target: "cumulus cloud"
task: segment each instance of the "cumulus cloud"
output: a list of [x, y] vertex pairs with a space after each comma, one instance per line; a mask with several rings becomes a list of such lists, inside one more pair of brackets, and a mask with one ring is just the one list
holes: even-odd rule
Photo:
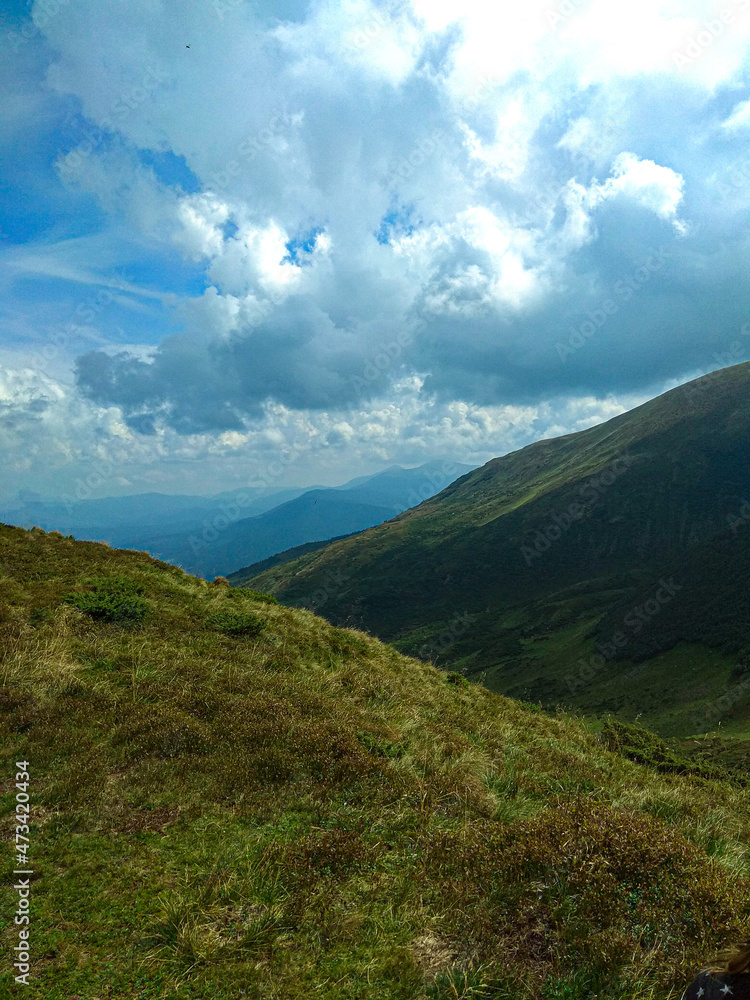
[[684, 178], [669, 167], [659, 165], [651, 160], [642, 160], [630, 152], [623, 152], [616, 157], [612, 169], [612, 176], [597, 191], [597, 196], [602, 200], [619, 196], [629, 198], [652, 211], [662, 219], [673, 221], [678, 232], [684, 232], [684, 226], [676, 217], [678, 207], [683, 198]]
[[417, 465], [438, 455], [477, 464], [542, 437], [588, 427], [644, 401], [641, 396], [552, 400], [536, 406], [480, 406], [462, 401], [444, 402], [425, 393], [422, 380], [415, 375], [398, 381], [387, 401], [329, 411], [303, 411], [272, 402], [264, 403], [262, 420], [240, 431], [203, 432], [174, 429], [161, 421], [147, 436], [122, 422], [119, 407], [95, 405], [79, 399], [70, 386], [39, 375], [30, 369], [14, 369], [0, 362], [0, 426], [5, 450], [4, 485], [8, 494], [32, 484], [39, 490], [82, 498], [119, 492], [174, 488], [176, 475], [183, 490], [204, 493], [208, 481], [214, 492], [242, 485], [271, 486], [315, 481], [335, 484], [350, 478], [353, 467], [373, 472], [387, 462]]
[[[38, 88], [66, 105], [66, 125], [55, 132], [57, 185], [82, 206], [99, 251], [69, 263], [59, 238], [51, 251], [38, 241], [10, 261], [16, 286], [43, 265], [48, 279], [111, 282], [127, 250], [129, 301], [158, 302], [161, 311], [115, 338], [109, 314], [97, 313], [90, 327], [104, 345], [65, 359], [75, 366], [79, 404], [94, 412], [116, 410], [124, 427], [147, 448], [210, 436], [235, 456], [267, 426], [284, 437], [296, 433], [290, 413], [310, 427], [328, 419], [324, 436], [354, 457], [364, 434], [392, 461], [408, 424], [387, 415], [407, 384], [417, 395], [421, 441], [440, 449], [427, 427], [462, 413], [540, 412], [553, 400], [636, 398], [712, 362], [747, 317], [750, 287], [729, 261], [741, 259], [748, 240], [738, 198], [716, 202], [715, 190], [738, 157], [748, 115], [744, 92], [749, 21], [738, 8], [718, 26], [709, 0], [659, 1], [616, 9], [606, 0], [556, 5], [537, 0], [510, 8], [469, 0], [243, 3], [221, 0], [198, 4], [102, 1], [67, 5], [51, 20], [34, 7], [45, 66]], [[511, 425], [471, 417], [472, 432], [450, 439], [458, 446], [476, 434], [500, 448], [496, 427], [515, 442]], [[716, 279], [724, 265], [733, 273], [731, 297]]]

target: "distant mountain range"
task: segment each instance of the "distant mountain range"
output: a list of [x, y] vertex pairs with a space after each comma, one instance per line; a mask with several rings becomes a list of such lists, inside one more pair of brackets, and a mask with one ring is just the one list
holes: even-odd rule
[[379, 526], [255, 573], [242, 573], [231, 579], [272, 593], [285, 603], [313, 608], [338, 625], [356, 625], [394, 643], [399, 648], [484, 680], [494, 690], [550, 705], [564, 703], [591, 710], [643, 715], [664, 732], [697, 732], [723, 725], [743, 727], [750, 710], [750, 366], [747, 362], [696, 380], [587, 431], [535, 443], [465, 475], [431, 499]]
[[394, 465], [379, 474], [358, 477], [338, 487], [243, 488], [208, 497], [152, 493], [67, 503], [25, 495], [14, 503], [0, 506], [0, 521], [28, 528], [36, 525], [82, 539], [109, 542], [113, 547], [145, 550], [156, 557], [175, 564], [192, 573], [208, 577], [224, 574], [301, 544], [324, 541], [381, 523], [434, 494], [472, 467], [436, 459], [411, 470]]

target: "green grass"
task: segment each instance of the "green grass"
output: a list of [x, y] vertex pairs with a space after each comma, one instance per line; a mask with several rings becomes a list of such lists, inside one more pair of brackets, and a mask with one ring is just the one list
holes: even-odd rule
[[[482, 680], [498, 692], [545, 704], [642, 717], [666, 734], [705, 733], [705, 704], [728, 696], [731, 704], [719, 721], [736, 733], [750, 727], [750, 697], [741, 699], [726, 678], [739, 659], [750, 656], [750, 521], [738, 515], [750, 496], [750, 407], [750, 363], [742, 363], [679, 388], [594, 428], [532, 445], [487, 463], [424, 503], [377, 527], [267, 568], [256, 575], [236, 574], [231, 580], [263, 588], [292, 606], [313, 607], [335, 624], [354, 624], [396, 645], [403, 652]], [[571, 693], [566, 677], [598, 650], [612, 648], [606, 669]], [[581, 518], [568, 516], [573, 503], [585, 509]], [[688, 668], [690, 685], [681, 683], [682, 669]], [[674, 581], [675, 590], [664, 590], [662, 580]]]
[[[634, 760], [640, 733], [621, 732], [617, 745], [574, 714], [545, 714], [404, 655], [361, 632], [332, 626], [312, 614], [194, 578], [141, 554], [0, 526], [0, 740], [5, 771], [0, 777], [3, 903], [0, 932], [6, 957], [16, 941], [13, 911], [14, 760], [28, 759], [31, 773], [32, 969], [28, 997], [62, 1000], [79, 997], [311, 1000], [415, 1000], [512, 996], [535, 1000], [664, 1000], [677, 996], [698, 968], [745, 929], [750, 915], [750, 797], [736, 774], [745, 759], [720, 741], [654, 743]], [[65, 598], [122, 579], [149, 609], [139, 622], [98, 619]], [[235, 615], [260, 623], [248, 631], [215, 627]], [[0, 968], [0, 991], [14, 991], [7, 963]]]

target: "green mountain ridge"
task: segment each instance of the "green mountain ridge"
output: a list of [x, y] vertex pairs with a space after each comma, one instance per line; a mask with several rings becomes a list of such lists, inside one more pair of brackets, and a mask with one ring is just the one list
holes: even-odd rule
[[[5, 772], [0, 782], [0, 819], [6, 847], [0, 867], [6, 901], [0, 921], [6, 963], [0, 968], [0, 992], [54, 1000], [80, 997], [302, 1000], [587, 1000], [673, 1000], [710, 956], [742, 935], [750, 915], [750, 801], [746, 776], [748, 755], [741, 740], [662, 741], [645, 730], [610, 721], [598, 737], [581, 717], [540, 712], [399, 653], [362, 632], [337, 628], [307, 611], [284, 607], [263, 593], [204, 581], [141, 553], [0, 525], [0, 736]], [[18, 941], [15, 867], [31, 868], [29, 986], [14, 984], [10, 957]], [[12, 854], [19, 791], [29, 796], [28, 849], [22, 836]]]
[[[746, 581], [750, 552], [750, 504], [750, 364], [744, 363], [695, 380], [603, 424], [575, 434], [539, 442], [493, 461], [456, 481], [437, 496], [379, 526], [263, 572], [247, 581], [292, 605], [311, 607], [334, 622], [366, 629], [408, 653], [424, 656], [483, 680], [491, 689], [552, 705], [560, 702], [635, 716], [643, 712], [667, 731], [702, 732], [701, 699], [679, 704], [669, 719], [668, 703], [679, 661], [692, 662], [695, 643], [707, 649], [705, 698], [720, 698], [732, 669], [750, 642]], [[640, 703], [627, 678], [629, 667], [662, 654], [673, 659], [665, 672], [661, 702]], [[583, 686], [575, 684], [590, 658], [599, 656], [607, 665]], [[675, 590], [665, 601], [655, 599], [662, 579], [675, 577]], [[733, 706], [733, 713], [750, 719], [750, 701]], [[736, 574], [736, 583], [725, 572], [728, 563]], [[611, 690], [619, 677], [623, 691]]]

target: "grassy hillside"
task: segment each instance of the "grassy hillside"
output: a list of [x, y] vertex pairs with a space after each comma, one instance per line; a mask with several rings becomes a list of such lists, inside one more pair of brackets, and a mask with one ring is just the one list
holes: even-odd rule
[[[336, 624], [363, 627], [402, 649], [482, 679], [495, 690], [552, 705], [561, 701], [581, 708], [616, 709], [634, 717], [642, 712], [671, 731], [699, 732], [706, 699], [724, 698], [734, 668], [750, 643], [750, 611], [746, 588], [750, 549], [750, 363], [708, 375], [590, 430], [534, 444], [466, 475], [432, 499], [382, 525], [261, 573], [248, 581], [293, 605], [314, 608]], [[676, 673], [691, 672], [697, 645], [706, 650], [704, 668], [692, 687], [706, 690], [675, 705], [673, 676], [668, 669], [645, 703], [631, 673], [644, 661], [667, 655]], [[735, 700], [733, 711], [750, 723], [750, 698]], [[590, 660], [601, 659], [591, 675]]]
[[308, 1000], [435, 1000], [521, 997], [539, 1000], [665, 1000], [675, 998], [697, 967], [744, 928], [750, 913], [750, 799], [737, 770], [745, 761], [711, 745], [671, 748], [642, 732], [610, 724], [598, 737], [577, 717], [548, 716], [410, 658], [359, 632], [337, 629], [311, 613], [277, 605], [258, 593], [207, 583], [138, 553], [0, 526], [0, 739], [3, 744], [0, 811], [4, 831], [1, 990], [13, 991], [8, 957], [18, 940], [14, 911], [15, 760], [30, 762], [31, 984], [24, 995], [52, 1000], [80, 997]]
[[266, 570], [320, 549], [327, 545], [332, 541], [337, 541], [341, 538], [351, 537], [349, 535], [344, 535], [322, 541], [306, 543], [302, 545], [292, 547], [251, 565], [235, 573], [228, 574], [227, 578], [232, 586], [241, 586], [252, 577]]

